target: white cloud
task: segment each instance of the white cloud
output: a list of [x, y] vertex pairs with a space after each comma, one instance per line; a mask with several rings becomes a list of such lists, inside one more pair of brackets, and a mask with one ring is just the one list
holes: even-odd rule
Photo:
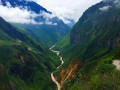
[[1, 13], [0, 14], [0, 16], [4, 18], [5, 20], [9, 22], [20, 23], [31, 23], [36, 24], [36, 22], [32, 19], [30, 18], [33, 18], [37, 16], [36, 14], [32, 12], [28, 12], [28, 11], [24, 9], [24, 10], [19, 9], [18, 7], [14, 8], [10, 7], [7, 6], [7, 7], [0, 5], [0, 12], [3, 12]]
[[[43, 24], [46, 23], [44, 24], [58, 25], [55, 23], [53, 23], [49, 21], [49, 18], [55, 17], [53, 16], [55, 15], [51, 15], [44, 12], [42, 12], [39, 14], [37, 14], [31, 11], [26, 10], [28, 9], [24, 9], [21, 7], [14, 7], [16, 8], [11, 7], [10, 3], [7, 2], [7, 4], [6, 2], [7, 6], [4, 6], [0, 5], [0, 12], [3, 12], [1, 13], [0, 14], [0, 16], [4, 18], [6, 21], [14, 23], [20, 23], [24, 24], [24, 23], [28, 24], [32, 23], [33, 24]], [[46, 17], [46, 21], [44, 22], [37, 22], [33, 19], [39, 16], [44, 16], [45, 19]]]
[[114, 3], [117, 7], [120, 7], [120, 0], [115, 0]]
[[107, 3], [112, 2], [116, 5], [120, 4], [120, 0], [103, 0], [103, 2]]
[[[41, 24], [45, 23], [47, 24], [58, 25], [55, 23], [51, 23], [49, 20], [49, 18], [53, 18], [53, 17], [57, 16], [61, 19], [66, 23], [70, 23], [71, 22], [67, 20], [70, 19], [72, 19], [76, 21], [77, 22], [80, 17], [81, 15], [82, 17], [83, 12], [91, 6], [101, 1], [102, 0], [27, 0], [30, 1], [34, 1], [46, 8], [48, 10], [54, 13], [51, 15], [44, 12], [39, 13], [41, 14], [36, 14], [32, 12], [28, 11], [26, 10], [28, 9], [22, 9], [23, 7], [21, 6], [14, 8], [11, 7], [10, 3], [7, 3], [7, 7], [1, 6], [0, 4], [0, 13], [1, 11], [0, 16], [1, 16], [6, 20], [9, 22], [22, 23], [26, 23]], [[44, 18], [47, 18], [45, 22], [38, 22], [40, 23], [35, 22], [33, 18], [37, 17], [38, 16], [44, 16]]]
[[104, 11], [108, 11], [111, 6], [107, 5], [108, 6], [105, 6], [101, 8], [99, 8], [99, 10]]
[[57, 16], [54, 14], [50, 14], [43, 11], [41, 12], [40, 13], [38, 16], [42, 16], [45, 20], [45, 22], [43, 23], [50, 25], [57, 25], [57, 23], [53, 23], [50, 21], [49, 20]]
[[42, 18], [53, 19], [51, 18], [55, 17], [57, 16], [54, 14], [50, 14], [43, 11], [42, 12], [41, 11], [39, 15], [42, 16], [44, 17]]
[[111, 7], [113, 7], [113, 5], [118, 8], [120, 8], [120, 0], [103, 0], [104, 3], [108, 3], [112, 2], [114, 4], [110, 6], [108, 5], [101, 8], [99, 9], [102, 11], [109, 11], [107, 10]]
[[[46, 8], [47, 10], [51, 11], [57, 15], [57, 16], [63, 20], [65, 21], [63, 22], [69, 23], [68, 20], [67, 19], [73, 19], [76, 21], [78, 20], [85, 10], [89, 8], [91, 6], [103, 0], [28, 0], [30, 1], [34, 1]], [[68, 18], [66, 19], [64, 18]]]

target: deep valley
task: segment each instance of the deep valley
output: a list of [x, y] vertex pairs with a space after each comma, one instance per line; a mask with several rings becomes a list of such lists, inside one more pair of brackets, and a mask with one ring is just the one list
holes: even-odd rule
[[[23, 22], [22, 20], [19, 21], [23, 23], [13, 22], [8, 21], [0, 16], [0, 90], [120, 90], [120, 0], [103, 0], [96, 4], [88, 8], [82, 15], [76, 23], [72, 19], [64, 18], [64, 19], [59, 16], [54, 16], [54, 13], [48, 10], [42, 6], [38, 3], [30, 0], [0, 0], [0, 7], [11, 9], [11, 10], [17, 8], [17, 13], [19, 10], [25, 10], [25, 11], [29, 17], [27, 17], [27, 21]], [[7, 13], [11, 16], [13, 14]], [[26, 17], [23, 14], [22, 17]]]

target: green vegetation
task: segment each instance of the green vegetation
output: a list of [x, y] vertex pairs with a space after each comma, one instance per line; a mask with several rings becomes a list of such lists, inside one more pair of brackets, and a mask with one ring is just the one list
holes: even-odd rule
[[94, 90], [107, 90], [105, 89], [114, 90], [119, 90], [120, 86], [119, 84], [120, 82], [120, 71], [116, 70], [116, 67], [112, 64], [112, 60], [114, 59], [118, 59], [120, 58], [116, 58], [116, 54], [118, 53], [115, 53], [116, 51], [117, 50], [113, 51], [112, 52], [101, 57], [100, 58], [90, 62], [91, 63], [87, 63], [79, 72], [76, 76], [76, 77], [73, 78], [65, 82], [64, 81], [63, 88], [64, 86], [63, 90], [73, 90], [71, 89], [78, 90], [83, 90], [87, 89]]
[[64, 37], [63, 38], [63, 39], [58, 42], [55, 46], [54, 49], [56, 50], [58, 50], [62, 51], [63, 49], [64, 48], [69, 45], [70, 45], [70, 34], [68, 34]]
[[25, 33], [32, 38], [37, 41], [43, 44], [48, 47], [49, 47], [61, 40], [64, 36], [70, 32], [70, 28], [65, 24], [60, 21], [59, 21], [58, 25], [44, 25], [46, 24], [40, 25], [26, 24], [11, 24], [20, 30], [21, 31]]
[[[56, 26], [42, 25], [27, 25], [13, 24], [16, 28], [13, 27], [1, 18], [0, 19], [0, 77], [0, 89], [7, 90], [11, 90], [11, 89], [15, 90], [19, 87], [20, 90], [52, 90], [56, 88], [56, 84], [51, 81], [50, 73], [54, 71], [54, 75], [56, 75], [59, 82], [63, 84], [62, 86], [62, 90], [120, 90], [120, 70], [117, 70], [115, 65], [113, 65], [113, 60], [120, 60], [120, 8], [116, 7], [117, 6], [112, 3], [101, 2], [89, 8], [83, 15], [72, 29], [71, 33], [67, 34], [69, 31], [67, 27], [63, 27], [62, 23]], [[58, 42], [54, 48], [55, 50], [59, 50], [62, 57], [65, 62], [60, 68], [55, 71], [56, 68], [60, 63], [59, 57], [58, 57], [52, 52], [47, 48], [37, 42], [47, 45], [49, 47], [57, 42]], [[99, 9], [106, 6], [110, 6], [107, 11], [102, 11]]]
[[47, 48], [35, 41], [30, 38], [25, 34], [20, 32], [15, 28], [1, 18], [0, 19], [0, 90], [17, 90], [19, 87], [19, 90], [52, 90], [56, 88], [56, 86], [52, 80], [50, 75], [52, 71], [56, 69], [56, 68], [60, 63], [60, 61], [56, 54], [52, 52]]
[[[70, 34], [70, 39], [68, 36], [64, 38], [61, 42], [56, 45], [55, 49], [61, 49], [61, 54], [63, 57], [65, 62], [59, 70], [55, 71], [55, 75], [59, 78], [59, 83], [61, 79], [61, 71], [66, 69], [66, 73], [70, 68], [69, 66], [73, 64], [77, 61], [82, 62], [82, 66], [81, 63], [78, 68], [78, 71], [75, 77], [67, 80], [63, 83], [63, 85], [62, 89], [65, 90], [119, 90], [120, 88], [120, 71], [115, 68], [117, 67], [112, 64], [113, 60], [120, 60], [120, 34], [120, 26], [119, 22], [120, 18], [119, 19], [120, 12], [120, 8], [115, 7], [112, 3], [107, 3], [101, 2], [97, 4], [88, 9], [83, 15], [72, 29], [71, 33]], [[108, 11], [100, 11], [102, 10], [98, 9], [108, 5], [111, 6]], [[67, 40], [71, 39], [70, 40], [70, 41]], [[70, 74], [72, 74], [71, 71]], [[64, 75], [67, 76], [69, 75]]]

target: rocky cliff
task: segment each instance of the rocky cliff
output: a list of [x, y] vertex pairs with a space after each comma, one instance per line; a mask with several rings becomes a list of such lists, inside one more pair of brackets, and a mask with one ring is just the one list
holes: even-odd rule
[[93, 6], [86, 11], [85, 11], [83, 15], [79, 20], [75, 26], [73, 28], [71, 32], [71, 44], [79, 44], [93, 42], [94, 45], [97, 46], [101, 47], [104, 46], [112, 48], [115, 46], [119, 46], [120, 40], [119, 42], [120, 34], [119, 36], [120, 28], [119, 30], [120, 26], [120, 10], [118, 6], [117, 5], [110, 2], [108, 3], [105, 2], [101, 2]]
[[[91, 7], [87, 10], [86, 10], [82, 16], [73, 28], [70, 34], [70, 42], [71, 44], [66, 46], [62, 49], [62, 53], [61, 53], [65, 61], [63, 68], [59, 70], [58, 80], [63, 86], [63, 90], [89, 90], [98, 90], [100, 87], [100, 90], [105, 90], [110, 88], [114, 89], [118, 89], [118, 80], [113, 80], [115, 79], [114, 75], [119, 76], [119, 74], [115, 73], [115, 68], [112, 64], [112, 60], [115, 59], [120, 59], [120, 54], [119, 56], [120, 48], [120, 3], [116, 3], [117, 0], [110, 1], [105, 0]], [[81, 63], [77, 63], [78, 67], [74, 68], [74, 64], [77, 60], [83, 63], [81, 66]], [[110, 80], [114, 82], [115, 83], [110, 83], [109, 79]], [[102, 82], [100, 81], [103, 80]]]

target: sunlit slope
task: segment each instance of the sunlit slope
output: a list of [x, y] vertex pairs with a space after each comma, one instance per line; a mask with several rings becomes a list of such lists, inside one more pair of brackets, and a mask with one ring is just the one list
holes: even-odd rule
[[38, 89], [42, 90], [55, 89], [56, 87], [54, 83], [53, 83], [51, 79], [50, 74], [59, 64], [60, 63], [59, 60], [55, 54], [53, 53], [48, 49], [42, 45], [34, 41], [27, 36], [27, 35], [20, 32], [15, 28], [1, 18], [0, 19], [0, 67], [2, 67], [0, 71], [1, 72], [0, 76], [1, 80], [0, 85], [2, 89], [3, 90], [15, 89], [19, 88], [21, 90], [27, 90], [25, 89], [34, 90], [38, 90]]
[[[120, 58], [120, 54], [119, 56], [120, 50], [120, 16], [119, 18], [120, 12], [120, 8], [115, 4], [112, 1], [108, 3], [104, 2], [101, 2], [91, 7], [87, 10], [85, 11], [83, 15], [72, 29], [71, 33], [70, 34], [70, 45], [68, 44], [65, 45], [64, 50], [63, 48], [61, 54], [63, 57], [65, 62], [63, 66], [58, 70], [55, 72], [57, 80], [63, 85], [63, 90], [86, 90], [84, 89], [93, 90], [99, 90], [97, 89], [104, 90], [109, 90], [119, 89], [119, 85], [120, 81], [119, 80], [120, 75], [120, 71], [118, 71], [112, 63], [112, 61], [117, 59], [118, 61]], [[109, 8], [105, 9], [103, 8], [106, 7], [111, 6]]]

